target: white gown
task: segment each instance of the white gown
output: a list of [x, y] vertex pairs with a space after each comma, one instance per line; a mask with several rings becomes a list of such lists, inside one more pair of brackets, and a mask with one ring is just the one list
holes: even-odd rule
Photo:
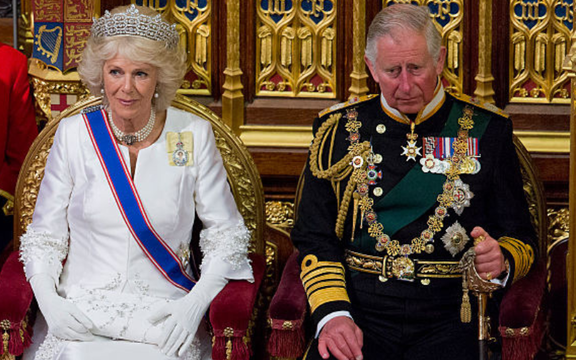
[[[48, 334], [45, 342], [46, 326], [41, 317], [37, 320], [33, 340], [38, 350], [27, 351], [24, 358], [49, 359], [168, 359], [155, 344], [161, 332], [161, 324], [153, 326], [146, 318], [158, 307], [173, 299], [181, 298], [186, 292], [169, 283], [145, 255], [128, 230], [111, 192], [81, 115], [61, 120], [48, 158], [31, 225], [21, 239], [21, 257], [28, 280], [37, 273], [46, 273], [59, 280], [57, 287], [58, 293], [76, 303], [97, 326], [95, 342], [63, 341]], [[250, 236], [237, 209], [227, 181], [220, 153], [216, 147], [210, 123], [184, 111], [169, 108], [163, 132], [154, 144], [139, 151], [133, 179], [147, 214], [154, 228], [186, 265], [192, 227], [196, 211], [203, 224], [200, 245], [203, 256], [201, 267], [202, 271], [216, 272], [229, 279], [243, 279], [254, 281], [247, 254]], [[210, 338], [201, 324], [192, 348], [182, 357], [187, 359], [210, 358]], [[190, 159], [185, 166], [176, 166], [172, 160], [175, 139], [183, 139]], [[126, 164], [130, 164], [128, 147], [119, 146]], [[191, 274], [189, 263], [185, 268]]]

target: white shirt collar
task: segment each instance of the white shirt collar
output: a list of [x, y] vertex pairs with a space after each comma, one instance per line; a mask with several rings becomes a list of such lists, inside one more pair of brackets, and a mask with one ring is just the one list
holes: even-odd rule
[[[421, 123], [431, 116], [441, 107], [444, 102], [445, 98], [445, 93], [444, 88], [439, 77], [434, 93], [434, 98], [418, 113], [415, 120], [415, 124], [417, 125]], [[381, 101], [382, 109], [391, 117], [395, 120], [404, 123], [409, 123], [410, 121], [409, 117], [396, 109], [391, 107], [387, 102], [382, 93], [380, 97]]]

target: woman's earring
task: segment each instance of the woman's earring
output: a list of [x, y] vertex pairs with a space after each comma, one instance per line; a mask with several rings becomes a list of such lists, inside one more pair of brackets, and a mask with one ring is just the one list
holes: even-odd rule
[[103, 96], [105, 93], [104, 87], [103, 89], [102, 87], [100, 91]]
[[159, 93], [157, 92], [154, 93], [154, 98], [158, 99], [159, 95]]

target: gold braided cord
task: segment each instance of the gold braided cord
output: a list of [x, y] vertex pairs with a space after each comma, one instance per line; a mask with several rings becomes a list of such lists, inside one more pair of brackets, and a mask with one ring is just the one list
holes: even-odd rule
[[343, 197], [342, 202], [339, 208], [339, 211], [337, 216], [335, 229], [337, 237], [340, 239], [343, 237], [344, 225], [346, 218], [347, 212], [353, 192], [354, 192], [356, 183], [350, 178], [346, 187]]
[[320, 165], [321, 159], [319, 159], [320, 150], [319, 152], [320, 141], [323, 141], [324, 135], [328, 129], [338, 122], [342, 116], [341, 112], [329, 115], [329, 119], [324, 122], [318, 130], [311, 146], [310, 156], [310, 160], [309, 162], [312, 173], [315, 177], [322, 179], [332, 179], [338, 174], [342, 175], [342, 170], [347, 170], [346, 167], [350, 165], [353, 157], [358, 155], [367, 154], [370, 150], [370, 143], [366, 141], [358, 146], [353, 146], [350, 152], [334, 165], [325, 170], [321, 170]]
[[[332, 164], [332, 160], [335, 138], [336, 138], [335, 134], [338, 127], [338, 123], [336, 123], [333, 127], [331, 134], [330, 149], [328, 156], [328, 166], [329, 168]], [[331, 180], [331, 184], [335, 194], [336, 194], [337, 206], [339, 209], [341, 200], [340, 197], [340, 182], [332, 178]], [[321, 148], [319, 153], [323, 153], [323, 148]], [[323, 170], [322, 164], [320, 162], [321, 169]]]
[[[326, 139], [325, 133], [332, 127], [332, 137], [329, 156], [329, 161], [331, 160], [335, 136], [339, 120], [342, 118], [342, 113], [336, 113], [330, 115], [328, 119], [322, 124], [318, 130], [311, 146], [309, 163], [312, 174], [316, 177], [322, 179], [330, 179], [335, 190], [339, 190], [339, 182], [344, 179], [352, 173], [353, 169], [350, 165], [354, 157], [359, 156], [365, 159], [371, 151], [371, 147], [368, 141], [351, 145], [347, 154], [339, 161], [333, 165], [329, 164], [329, 167], [325, 170], [323, 169], [320, 156], [323, 152]], [[341, 239], [343, 235], [345, 221], [351, 198], [355, 188], [354, 174], [358, 171], [365, 172], [366, 163], [360, 168], [354, 169], [354, 172], [348, 182], [345, 190], [342, 199], [339, 198], [339, 191], [335, 191], [339, 203], [335, 229], [336, 235]], [[354, 127], [357, 129], [362, 125], [358, 122]], [[338, 185], [334, 186], [335, 181]]]
[[329, 153], [328, 162], [328, 166], [330, 167], [332, 163], [332, 159], [334, 147], [335, 140], [336, 136], [336, 132], [338, 128], [338, 123], [336, 123], [332, 130], [331, 135], [330, 149]]
[[[322, 136], [325, 134], [322, 134], [321, 140], [320, 147], [318, 151], [318, 154], [322, 154], [324, 151], [326, 141], [328, 137], [329, 136]], [[324, 165], [323, 167], [321, 156], [318, 160], [318, 167], [320, 171], [324, 171]], [[338, 125], [339, 119], [337, 119], [332, 126], [333, 126], [333, 129], [337, 129]], [[331, 159], [329, 156], [328, 161], [328, 167], [330, 167], [331, 163]], [[331, 152], [333, 148], [332, 143], [330, 147], [330, 152]]]

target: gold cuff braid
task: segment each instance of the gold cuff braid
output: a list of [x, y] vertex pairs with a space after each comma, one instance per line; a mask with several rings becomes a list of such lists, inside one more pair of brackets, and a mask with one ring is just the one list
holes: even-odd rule
[[303, 260], [301, 266], [301, 279], [309, 301], [312, 313], [320, 306], [329, 302], [340, 301], [350, 302], [346, 289], [346, 284], [344, 274], [344, 268], [342, 264], [338, 262], [322, 261], [318, 261], [317, 257], [313, 255], [307, 255]]
[[524, 243], [519, 240], [509, 237], [502, 237], [498, 240], [501, 247], [507, 250], [512, 255], [514, 262], [514, 275], [513, 282], [514, 282], [523, 277], [528, 273], [535, 259], [534, 251], [531, 246]]

